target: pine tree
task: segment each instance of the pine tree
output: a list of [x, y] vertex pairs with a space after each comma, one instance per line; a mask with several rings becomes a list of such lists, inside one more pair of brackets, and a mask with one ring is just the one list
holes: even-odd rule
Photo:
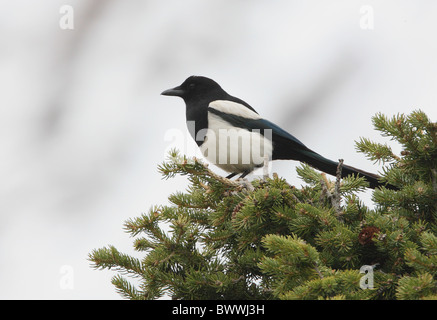
[[[232, 181], [217, 175], [198, 159], [190, 159], [173, 150], [159, 169], [166, 180], [180, 174], [188, 177], [189, 187], [185, 192], [177, 192], [169, 196], [170, 205], [162, 205], [151, 208], [149, 212], [125, 222], [124, 228], [134, 239], [134, 248], [143, 255], [137, 258], [121, 253], [113, 245], [95, 250], [88, 257], [95, 269], [114, 269], [118, 272], [111, 281], [121, 295], [130, 299], [154, 299], [167, 295], [174, 299], [437, 299], [437, 126], [422, 111], [415, 111], [408, 115], [399, 114], [391, 118], [378, 114], [373, 117], [374, 128], [403, 147], [401, 154], [396, 156], [388, 144], [379, 144], [362, 137], [356, 144], [357, 150], [363, 153], [371, 160], [383, 164], [382, 180], [400, 189], [392, 190], [383, 187], [374, 191], [372, 197], [375, 207], [370, 209], [358, 198], [358, 192], [366, 189], [367, 183], [363, 178], [350, 176], [340, 181], [340, 175], [332, 181], [325, 175], [302, 163], [296, 170], [306, 186], [296, 187], [276, 175], [251, 181]], [[140, 284], [135, 286], [126, 276], [137, 278]]]

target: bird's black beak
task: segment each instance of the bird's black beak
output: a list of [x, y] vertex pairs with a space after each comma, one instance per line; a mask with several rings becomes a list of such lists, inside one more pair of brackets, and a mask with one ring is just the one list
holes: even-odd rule
[[162, 95], [171, 96], [175, 96], [182, 97], [184, 95], [185, 91], [179, 86], [177, 87], [163, 91], [161, 94]]

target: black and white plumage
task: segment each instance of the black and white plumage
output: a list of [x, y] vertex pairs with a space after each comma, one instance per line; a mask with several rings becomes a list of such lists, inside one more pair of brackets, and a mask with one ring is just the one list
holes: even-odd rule
[[[246, 102], [227, 93], [214, 80], [199, 76], [190, 76], [181, 85], [164, 91], [162, 95], [181, 97], [186, 102], [186, 122], [194, 125], [196, 130], [190, 131], [194, 139], [205, 157], [211, 162], [229, 173], [228, 179], [240, 173], [242, 178], [256, 168], [263, 166], [265, 156], [268, 156], [269, 160], [295, 160], [304, 162], [319, 170], [335, 176], [338, 163], [325, 158], [319, 154], [306, 147], [302, 142], [275, 124], [263, 118]], [[353, 174], [365, 177], [372, 189], [382, 184], [378, 181], [379, 176], [343, 164], [342, 171], [342, 177]]]

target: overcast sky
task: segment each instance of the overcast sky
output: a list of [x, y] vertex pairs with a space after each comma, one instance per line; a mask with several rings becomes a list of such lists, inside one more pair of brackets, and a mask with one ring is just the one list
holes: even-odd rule
[[[359, 137], [367, 137], [379, 142], [389, 142], [372, 129], [371, 118], [377, 112], [392, 115], [422, 108], [434, 122], [437, 118], [437, 25], [435, 1], [349, 1], [147, 0], [44, 0], [0, 0], [0, 177], [0, 299], [120, 299], [110, 282], [113, 271], [93, 271], [86, 257], [93, 249], [112, 244], [124, 252], [140, 256], [132, 250], [132, 240], [122, 229], [123, 221], [148, 211], [152, 205], [166, 204], [169, 193], [186, 187], [185, 178], [163, 181], [157, 170], [173, 141], [167, 140], [177, 131], [185, 138], [177, 143], [191, 156], [194, 144], [187, 135], [183, 102], [179, 99], [160, 96], [161, 91], [180, 84], [187, 77], [194, 74], [212, 77], [228, 92], [245, 100], [262, 115], [290, 132], [312, 149], [333, 160], [344, 158], [346, 163], [376, 173], [380, 168], [357, 153], [354, 146]], [[299, 187], [303, 183], [296, 178], [294, 161], [273, 162], [272, 170]], [[72, 9], [73, 20], [65, 18]], [[370, 202], [369, 193], [362, 196]]]

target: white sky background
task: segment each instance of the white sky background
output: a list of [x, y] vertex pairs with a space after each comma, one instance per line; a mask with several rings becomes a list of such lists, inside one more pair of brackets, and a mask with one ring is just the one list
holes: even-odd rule
[[[123, 222], [144, 212], [154, 205], [167, 203], [167, 197], [172, 191], [185, 189], [185, 178], [163, 181], [156, 168], [165, 158], [170, 142], [163, 140], [167, 131], [177, 129], [186, 135], [184, 103], [179, 99], [160, 96], [160, 92], [178, 84], [192, 74], [209, 76], [219, 82], [226, 91], [247, 101], [262, 115], [290, 132], [314, 150], [331, 159], [345, 158], [345, 163], [376, 173], [380, 168], [355, 151], [354, 142], [362, 136], [381, 142], [387, 141], [372, 129], [371, 118], [376, 112], [392, 115], [422, 108], [433, 121], [437, 121], [437, 3], [433, 1], [310, 1], [137, 0], [63, 1], [0, 0], [0, 299], [120, 299], [110, 282], [113, 271], [93, 271], [86, 257], [93, 249], [112, 244], [122, 251], [132, 254], [132, 240], [122, 229]], [[299, 187], [295, 172], [295, 161], [273, 162], [273, 170]], [[60, 7], [66, 3], [74, 8], [74, 30], [63, 30], [59, 27]], [[362, 29], [360, 8], [367, 5], [374, 11], [373, 29]], [[72, 272], [73, 288], [61, 286], [65, 272]]]

